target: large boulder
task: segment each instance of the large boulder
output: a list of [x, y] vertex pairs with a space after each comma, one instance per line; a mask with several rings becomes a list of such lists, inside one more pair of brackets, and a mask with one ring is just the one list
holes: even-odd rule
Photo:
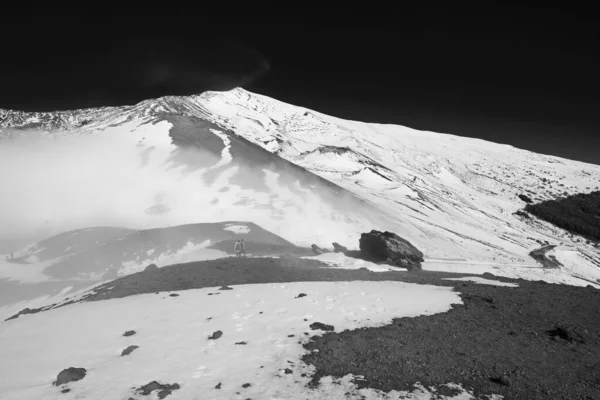
[[383, 232], [372, 230], [371, 232], [362, 234], [359, 242], [361, 253], [361, 257], [366, 260], [377, 263], [386, 262], [409, 270], [422, 269], [421, 264], [424, 260], [423, 253], [409, 242], [392, 232]]

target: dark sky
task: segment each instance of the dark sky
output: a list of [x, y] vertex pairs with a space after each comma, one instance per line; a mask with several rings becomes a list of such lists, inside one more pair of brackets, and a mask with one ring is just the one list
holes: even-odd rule
[[523, 5], [507, 7], [487, 2], [487, 7], [475, 9], [433, 5], [380, 9], [342, 7], [332, 11], [299, 4], [259, 15], [202, 12], [189, 9], [145, 11], [114, 16], [100, 9], [75, 14], [71, 11], [37, 15], [15, 12], [1, 27], [0, 37], [7, 38], [0, 54], [0, 107], [30, 110], [45, 110], [128, 104], [167, 94], [193, 94], [208, 90], [225, 90], [237, 86], [335, 116], [364, 121], [399, 124], [417, 128], [490, 140], [548, 154], [600, 164], [600, 22], [592, 9], [539, 9]]

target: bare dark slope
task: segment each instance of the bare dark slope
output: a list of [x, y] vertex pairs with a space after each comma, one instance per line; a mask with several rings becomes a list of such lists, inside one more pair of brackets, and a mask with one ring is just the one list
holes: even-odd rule
[[[411, 389], [415, 383], [436, 387], [441, 394], [450, 390], [442, 385], [453, 381], [475, 391], [477, 398], [482, 399], [493, 393], [504, 395], [506, 399], [600, 399], [600, 290], [519, 280], [496, 278], [488, 274], [484, 277], [519, 283], [519, 288], [499, 287], [443, 279], [461, 275], [423, 271], [410, 273], [398, 272], [373, 273], [366, 270], [348, 270], [328, 268], [316, 260], [289, 258], [254, 258], [243, 260], [231, 258], [175, 265], [130, 275], [98, 287], [82, 301], [92, 301], [119, 298], [137, 294], [251, 283], [370, 280], [388, 280], [456, 287], [465, 305], [454, 305], [451, 311], [431, 316], [395, 319], [391, 325], [315, 336], [305, 346], [307, 350], [320, 350], [306, 354], [302, 360], [316, 367], [313, 384], [321, 377], [331, 375], [338, 377], [351, 373], [365, 378], [355, 382], [360, 386], [390, 391]], [[40, 310], [22, 310], [21, 315], [44, 310]]]

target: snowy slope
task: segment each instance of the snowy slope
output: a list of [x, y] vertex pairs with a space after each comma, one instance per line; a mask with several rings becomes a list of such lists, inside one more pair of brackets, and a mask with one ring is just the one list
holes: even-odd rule
[[[375, 390], [357, 388], [350, 374], [341, 379], [322, 378], [319, 388], [311, 389], [306, 386], [314, 370], [299, 360], [305, 352], [302, 346], [313, 335], [321, 335], [325, 331], [309, 328], [312, 323], [323, 322], [332, 325], [336, 331], [389, 324], [392, 318], [434, 314], [448, 311], [452, 304], [462, 304], [459, 295], [452, 288], [387, 281], [377, 282], [358, 281], [239, 285], [228, 291], [219, 291], [215, 288], [196, 289], [178, 292], [179, 297], [169, 297], [168, 293], [146, 294], [111, 300], [76, 304], [0, 323], [0, 359], [12, 361], [0, 363], [0, 393], [2, 399], [11, 400], [82, 398], [89, 399], [145, 398], [134, 390], [155, 380], [162, 384], [179, 384], [168, 399], [322, 399], [346, 397], [345, 393], [370, 399], [400, 398], [402, 394], [414, 399], [442, 398], [423, 389], [412, 394], [395, 392], [388, 394]], [[57, 387], [51, 385], [60, 371], [71, 366], [87, 369], [86, 376], [82, 380]], [[139, 346], [131, 354], [121, 357], [121, 351], [131, 345]], [[464, 389], [460, 395], [452, 398], [474, 398]], [[123, 332], [135, 330], [134, 336], [124, 337]], [[217, 330], [223, 335], [209, 340]], [[303, 292], [305, 297], [297, 298]]]
[[[595, 248], [544, 222], [524, 219], [513, 214], [525, 205], [517, 196], [524, 193], [537, 200], [600, 189], [600, 166], [538, 154], [505, 145], [451, 135], [420, 131], [400, 126], [372, 124], [343, 120], [237, 89], [219, 96], [202, 97], [208, 110], [217, 115], [214, 120], [227, 120], [231, 129], [280, 156], [332, 181], [370, 201], [382, 210], [399, 218], [400, 234], [408, 238], [426, 253], [426, 258], [437, 260], [428, 264], [427, 268], [447, 270], [446, 260], [464, 259], [463, 265], [485, 263], [488, 270], [500, 275], [517, 276], [583, 285], [597, 282], [600, 277], [600, 252]], [[558, 259], [566, 266], [564, 271], [541, 271], [527, 253], [546, 242], [565, 245], [556, 248]], [[577, 268], [567, 266], [573, 257], [578, 257]]]
[[[540, 201], [567, 193], [588, 192], [599, 188], [600, 166], [537, 154], [505, 145], [451, 135], [420, 131], [400, 126], [362, 123], [344, 120], [285, 103], [238, 88], [227, 92], [207, 92], [197, 96], [164, 98], [146, 101], [134, 106], [108, 109], [29, 114], [7, 111], [0, 112], [5, 137], [28, 134], [22, 128], [37, 124], [52, 129], [58, 135], [96, 135], [118, 147], [123, 147], [121, 139], [129, 136], [152, 150], [146, 140], [159, 141], [164, 161], [180, 144], [165, 133], [182, 123], [165, 120], [165, 115], [192, 116], [215, 125], [210, 129], [225, 143], [209, 170], [220, 174], [214, 185], [204, 188], [215, 194], [203, 196], [203, 206], [183, 194], [191, 187], [187, 184], [163, 189], [163, 199], [147, 206], [171, 211], [153, 220], [164, 224], [183, 223], [187, 217], [202, 222], [216, 212], [224, 219], [249, 219], [295, 243], [305, 245], [310, 241], [325, 246], [335, 240], [353, 249], [358, 246], [358, 233], [373, 229], [390, 229], [407, 238], [426, 254], [426, 269], [470, 269], [480, 265], [499, 275], [518, 276], [584, 285], [600, 280], [600, 253], [597, 249], [546, 223], [513, 215], [525, 205], [517, 196], [522, 193]], [[343, 195], [336, 204], [335, 195], [309, 184], [291, 185], [296, 175], [285, 185], [278, 184], [276, 179], [289, 170], [291, 165], [297, 165], [365, 200], [371, 206], [365, 209]], [[256, 147], [291, 163], [272, 169], [264, 168], [265, 194], [232, 185], [235, 174], [241, 173], [265, 154], [256, 155]], [[559, 271], [543, 270], [527, 253], [547, 242], [558, 245], [555, 256], [566, 266]], [[140, 198], [140, 187], [127, 194], [142, 205], [159, 196], [153, 189]], [[237, 157], [250, 152], [256, 156], [244, 159], [245, 164], [235, 169], [232, 140], [238, 143]], [[150, 162], [154, 170], [164, 175], [162, 162]], [[222, 192], [241, 200], [221, 202]], [[208, 171], [200, 170], [192, 179], [202, 179]], [[109, 135], [115, 129], [130, 133]], [[150, 223], [141, 216], [135, 222]], [[200, 215], [193, 210], [211, 210]], [[186, 143], [198, 139], [192, 135]], [[268, 204], [269, 212], [261, 209]]]

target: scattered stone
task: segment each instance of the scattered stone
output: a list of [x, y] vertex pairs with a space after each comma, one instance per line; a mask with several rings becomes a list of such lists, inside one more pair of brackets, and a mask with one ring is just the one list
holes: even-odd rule
[[[318, 322], [316, 322], [312, 324], [311, 323], [310, 328], [313, 330], [334, 331], [334, 326]], [[304, 333], [307, 335], [308, 335], [308, 333]]]
[[136, 349], [140, 347], [136, 345], [135, 345], [131, 345], [122, 351], [121, 356], [125, 356], [130, 354]]
[[127, 331], [122, 335], [126, 337], [131, 336], [137, 333], [135, 332], [137, 331], [131, 330]]
[[248, 343], [244, 341], [240, 341], [242, 342], [236, 342], [235, 345], [245, 345]]
[[362, 233], [359, 242], [362, 258], [368, 261], [379, 262], [388, 260], [388, 257], [393, 263], [393, 265], [399, 266], [409, 270], [422, 269], [421, 264], [424, 260], [422, 252], [406, 240], [391, 232], [382, 232], [372, 229], [370, 233]]
[[251, 385], [250, 383], [246, 383], [242, 385], [243, 388], [247, 388], [252, 386]]
[[297, 298], [305, 297], [308, 296], [304, 293], [300, 293], [299, 295], [294, 298]]
[[234, 289], [226, 285], [221, 287], [217, 290], [232, 290]]
[[179, 294], [173, 293], [168, 296], [172, 297], [179, 297]]
[[219, 382], [215, 387], [215, 389], [221, 389], [221, 382]]
[[500, 375], [502, 376], [492, 378], [490, 379], [491, 381], [500, 385], [506, 386], [510, 386], [511, 382], [509, 378], [505, 375]]
[[215, 340], [220, 338], [223, 334], [223, 332], [219, 330], [218, 330], [211, 334], [213, 335], [208, 337], [209, 340]]
[[82, 379], [86, 376], [86, 372], [87, 372], [85, 368], [80, 368], [70, 367], [65, 369], [58, 374], [57, 379], [54, 383], [55, 386], [60, 386], [60, 385], [74, 381], [78, 381]]
[[136, 392], [140, 392], [142, 395], [146, 396], [150, 394], [155, 390], [159, 390], [158, 394], [158, 398], [162, 400], [163, 399], [172, 393], [172, 391], [180, 389], [180, 387], [178, 383], [172, 384], [161, 384], [156, 381], [151, 382], [136, 389]]
[[523, 201], [527, 203], [532, 203], [532, 202], [531, 198], [524, 194], [519, 194], [518, 197]]
[[149, 264], [149, 265], [145, 267], [144, 272], [149, 272], [158, 271], [159, 269], [157, 265], [155, 264]]
[[562, 324], [555, 326], [555, 328], [546, 332], [553, 338], [559, 337], [561, 339], [571, 342], [578, 342], [583, 343], [585, 342], [583, 336], [579, 333], [578, 333], [574, 327], [569, 326]]

